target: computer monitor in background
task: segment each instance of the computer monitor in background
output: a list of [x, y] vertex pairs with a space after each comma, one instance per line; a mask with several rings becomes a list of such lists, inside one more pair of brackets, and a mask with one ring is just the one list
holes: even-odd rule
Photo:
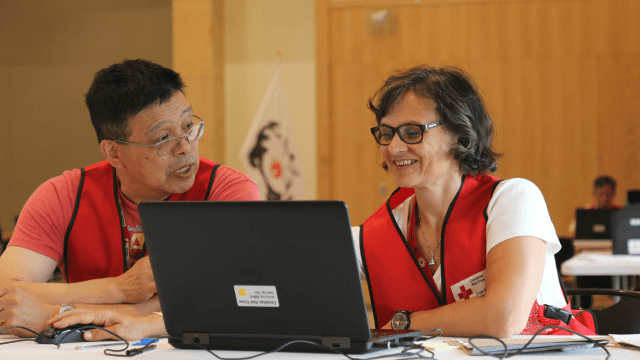
[[638, 189], [627, 190], [627, 206], [638, 205], [640, 205], [640, 190]]
[[576, 224], [575, 239], [587, 240], [590, 239], [611, 239], [611, 214], [617, 210], [611, 209], [576, 209]]
[[611, 216], [611, 220], [613, 247], [613, 254], [621, 254], [640, 255], [640, 205], [636, 205], [618, 211]]

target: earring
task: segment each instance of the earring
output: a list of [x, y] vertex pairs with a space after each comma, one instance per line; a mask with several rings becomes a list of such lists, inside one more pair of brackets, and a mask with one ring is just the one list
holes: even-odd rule
[[387, 164], [385, 164], [387, 163], [383, 161], [382, 166], [381, 164], [382, 168], [386, 171], [389, 171], [389, 168]]

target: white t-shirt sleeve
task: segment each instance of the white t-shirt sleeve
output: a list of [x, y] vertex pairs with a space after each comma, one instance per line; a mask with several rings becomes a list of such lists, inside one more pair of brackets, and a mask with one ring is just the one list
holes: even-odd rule
[[503, 181], [499, 183], [487, 207], [487, 253], [495, 246], [503, 241], [520, 236], [532, 236], [547, 242], [547, 253], [556, 254], [561, 247], [553, 224], [550, 217], [544, 198], [537, 186], [528, 180], [516, 178]]
[[545, 304], [561, 307], [565, 306], [566, 302], [562, 294], [556, 267], [554, 256], [561, 248], [554, 226], [549, 215], [545, 200], [537, 186], [528, 180], [517, 178], [503, 181], [497, 186], [487, 208], [487, 253], [495, 246], [503, 241], [520, 236], [533, 236], [546, 242], [546, 249], [545, 266], [541, 285], [536, 298], [539, 304]]

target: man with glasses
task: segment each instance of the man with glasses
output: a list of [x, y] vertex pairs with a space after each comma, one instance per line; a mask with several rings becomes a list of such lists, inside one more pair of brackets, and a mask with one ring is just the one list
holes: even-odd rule
[[[159, 310], [155, 284], [148, 259], [137, 206], [141, 201], [232, 200], [259, 200], [259, 192], [253, 180], [238, 171], [198, 157], [198, 141], [204, 132], [204, 121], [195, 114], [183, 92], [184, 85], [178, 73], [145, 60], [128, 60], [98, 71], [86, 96], [86, 102], [105, 161], [80, 169], [71, 170], [46, 182], [35, 191], [24, 207], [9, 246], [0, 259], [0, 329], [19, 324], [38, 332], [44, 329], [46, 321], [57, 314], [75, 307], [96, 308], [88, 304], [109, 304], [100, 307], [132, 314], [144, 314]], [[66, 284], [46, 283], [57, 266], [61, 268]], [[34, 336], [24, 331], [10, 330], [15, 335]]]

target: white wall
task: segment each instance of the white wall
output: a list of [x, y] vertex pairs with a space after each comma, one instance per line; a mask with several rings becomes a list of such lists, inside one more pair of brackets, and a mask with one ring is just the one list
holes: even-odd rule
[[305, 198], [316, 199], [316, 164], [316, 105], [315, 64], [315, 21], [313, 0], [285, 0], [273, 1], [251, 0], [225, 0], [225, 35], [224, 39], [225, 63], [224, 67], [225, 99], [225, 109], [226, 165], [245, 171], [238, 153], [276, 68], [277, 48], [281, 48], [281, 71], [289, 105], [289, 111], [295, 139], [299, 152], [298, 159], [303, 175]]

